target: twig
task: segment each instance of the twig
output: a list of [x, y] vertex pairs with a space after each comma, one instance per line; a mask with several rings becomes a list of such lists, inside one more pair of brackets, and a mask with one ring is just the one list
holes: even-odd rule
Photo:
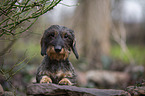
[[0, 56], [2, 56], [6, 54], [7, 52], [12, 46], [16, 41], [18, 39], [13, 39], [6, 48], [5, 48], [0, 52]]
[[[3, 19], [0, 23], [0, 28], [2, 31], [0, 35], [0, 37], [5, 34], [8, 35], [16, 35], [15, 31], [14, 30], [21, 24], [25, 22], [25, 23], [30, 22], [32, 22], [30, 26], [18, 33], [22, 33], [29, 29], [39, 17], [52, 9], [63, 0], [52, 0], [54, 1], [46, 0], [42, 0], [35, 2], [30, 3], [31, 0], [26, 0], [26, 2], [20, 3], [16, 1], [18, 0], [13, 0], [15, 1], [11, 1], [10, 3], [6, 1], [5, 3], [4, 1], [4, 4], [0, 6], [0, 12], [1, 12], [0, 16], [4, 16], [4, 21]], [[33, 22], [30, 20], [35, 19], [35, 21]], [[6, 6], [7, 3], [10, 6]], [[17, 2], [19, 4], [14, 4]]]

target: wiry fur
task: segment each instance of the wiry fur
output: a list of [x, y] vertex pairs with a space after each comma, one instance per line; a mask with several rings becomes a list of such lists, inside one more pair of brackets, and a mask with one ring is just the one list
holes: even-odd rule
[[[41, 40], [41, 54], [42, 56], [45, 55], [41, 65], [39, 66], [37, 71], [36, 78], [37, 83], [41, 83], [40, 82], [43, 76], [48, 76], [52, 81], [52, 83], [59, 84], [63, 78], [67, 78], [72, 84], [76, 84], [76, 74], [72, 65], [68, 58], [70, 56], [68, 56], [71, 50], [72, 50], [76, 57], [77, 58], [78, 58], [78, 54], [75, 45], [76, 43], [74, 34], [73, 30], [67, 28], [63, 26], [55, 25], [53, 25], [46, 30], [45, 31]], [[59, 54], [64, 55], [64, 56], [63, 60], [62, 57], [60, 58], [57, 57], [61, 55]], [[55, 52], [58, 48], [60, 52]], [[52, 56], [52, 55], [53, 55], [53, 59]]]

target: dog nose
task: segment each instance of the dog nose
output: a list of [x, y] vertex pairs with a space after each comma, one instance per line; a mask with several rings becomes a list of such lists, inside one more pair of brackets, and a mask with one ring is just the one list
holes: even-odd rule
[[62, 47], [60, 46], [55, 46], [54, 48], [56, 53], [62, 52], [61, 51]]

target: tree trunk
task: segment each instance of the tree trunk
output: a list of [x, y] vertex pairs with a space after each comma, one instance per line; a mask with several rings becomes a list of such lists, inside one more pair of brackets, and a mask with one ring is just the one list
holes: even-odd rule
[[89, 64], [92, 64], [93, 69], [94, 67], [99, 65], [97, 63], [101, 64], [101, 62], [100, 57], [103, 55], [109, 55], [110, 45], [109, 37], [110, 33], [109, 31], [110, 31], [111, 20], [110, 19], [110, 0], [80, 0], [80, 4], [76, 9], [76, 11], [73, 24], [75, 24], [74, 27], [75, 31], [79, 32], [77, 33], [76, 33], [78, 37], [76, 38], [79, 38], [78, 41], [81, 41], [77, 43], [79, 43], [79, 51], [81, 54], [81, 56], [86, 57], [89, 62]]

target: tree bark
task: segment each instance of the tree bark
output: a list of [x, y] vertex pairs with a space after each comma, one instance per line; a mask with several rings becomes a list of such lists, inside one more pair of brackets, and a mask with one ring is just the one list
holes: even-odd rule
[[89, 62], [89, 63], [93, 65], [93, 69], [97, 64], [95, 62], [101, 63], [100, 57], [103, 55], [109, 55], [110, 47], [110, 43], [109, 39], [110, 33], [110, 27], [111, 23], [110, 16], [110, 0], [80, 0], [80, 4], [76, 9], [76, 13], [74, 17], [74, 23], [73, 21], [75, 31], [77, 31], [77, 38], [79, 38], [78, 41], [81, 41], [77, 43], [79, 43], [79, 51], [83, 57], [86, 57]]
[[88, 88], [84, 88], [73, 86], [62, 85], [52, 84], [40, 84], [36, 83], [38, 84], [29, 84], [27, 87], [27, 95], [43, 96], [49, 96], [47, 95], [56, 96], [132, 96], [129, 93], [123, 90], [107, 89], [102, 89]]

